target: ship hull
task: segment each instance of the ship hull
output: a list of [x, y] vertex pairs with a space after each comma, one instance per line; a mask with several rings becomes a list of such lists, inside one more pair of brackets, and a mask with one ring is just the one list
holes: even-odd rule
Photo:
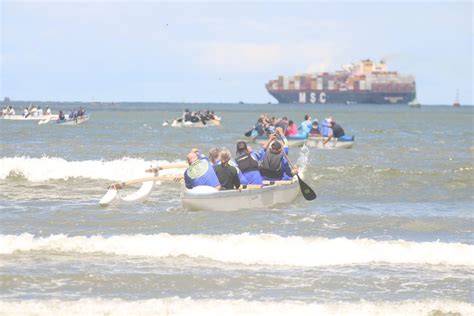
[[382, 92], [360, 91], [278, 91], [271, 91], [270, 89], [269, 93], [276, 98], [279, 103], [290, 103], [313, 104], [395, 104], [407, 104], [416, 98], [416, 92]]

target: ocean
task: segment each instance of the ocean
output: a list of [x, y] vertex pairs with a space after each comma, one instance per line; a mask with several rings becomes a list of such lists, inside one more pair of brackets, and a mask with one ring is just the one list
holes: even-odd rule
[[[474, 107], [426, 106], [421, 107], [369, 105], [192, 104], [144, 103], [87, 104], [50, 102], [40, 104], [50, 106], [54, 113], [83, 105], [91, 116], [90, 120], [78, 126], [61, 126], [54, 123], [39, 125], [35, 122], [0, 120], [0, 315], [381, 315], [474, 315], [473, 275], [474, 259], [473, 219], [474, 199]], [[181, 184], [163, 183], [157, 185], [147, 201], [101, 207], [98, 202], [113, 182], [145, 177], [148, 166], [183, 162], [190, 149], [197, 146], [204, 154], [212, 147], [226, 147], [234, 154], [236, 144], [255, 123], [261, 112], [277, 117], [285, 116], [298, 122], [307, 114], [320, 120], [331, 115], [355, 141], [353, 149], [290, 148], [290, 158], [303, 169], [304, 178], [319, 197], [310, 203], [300, 196], [292, 203], [271, 208], [233, 212], [193, 212], [182, 208], [180, 200]], [[222, 119], [222, 126], [198, 129], [172, 128], [161, 124], [180, 115], [185, 108], [214, 110]], [[183, 169], [169, 169], [168, 174], [181, 174]], [[17, 109], [25, 103], [12, 103]]]

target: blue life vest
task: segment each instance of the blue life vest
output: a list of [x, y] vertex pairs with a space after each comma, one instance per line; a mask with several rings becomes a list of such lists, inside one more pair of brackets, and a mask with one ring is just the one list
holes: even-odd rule
[[220, 185], [219, 181], [215, 172], [209, 161], [204, 159], [198, 159], [189, 166], [184, 175], [186, 187], [189, 189], [195, 188], [194, 187], [203, 185], [215, 187]]

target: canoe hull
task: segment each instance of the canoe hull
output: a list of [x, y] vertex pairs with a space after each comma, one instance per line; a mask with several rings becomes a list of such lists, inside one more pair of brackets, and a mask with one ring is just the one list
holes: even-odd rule
[[[288, 143], [289, 147], [294, 148], [301, 147], [305, 144], [306, 140], [307, 139], [288, 139]], [[249, 138], [248, 142], [253, 142], [258, 144], [262, 146], [267, 142], [267, 139], [253, 138]]]
[[189, 122], [179, 122], [176, 120], [174, 120], [171, 124], [170, 126], [173, 127], [177, 127], [179, 128], [183, 127], [190, 128], [203, 128], [213, 126], [218, 126], [220, 125], [220, 121], [218, 120], [213, 120], [207, 121], [205, 125], [200, 121], [195, 123]]
[[78, 125], [83, 123], [89, 120], [90, 116], [88, 115], [84, 115], [86, 116], [75, 118], [77, 119], [70, 119], [63, 121], [57, 121], [57, 124], [62, 125]]
[[353, 141], [338, 141], [337, 139], [333, 139], [325, 145], [322, 144], [323, 140], [323, 137], [311, 137], [311, 135], [308, 139], [307, 144], [308, 147], [318, 148], [325, 149], [332, 149], [330, 148], [336, 149], [334, 148], [348, 149], [352, 148], [354, 143]]
[[58, 115], [49, 115], [33, 116], [31, 115], [25, 118], [23, 115], [6, 115], [1, 117], [5, 120], [25, 121], [38, 121], [50, 119], [48, 120], [54, 120], [58, 119]]
[[184, 208], [194, 211], [214, 211], [218, 212], [225, 211], [235, 211], [249, 209], [251, 210], [271, 207], [280, 204], [288, 203], [296, 199], [300, 191], [298, 180], [293, 180], [291, 184], [274, 185], [263, 187], [264, 188], [238, 190], [220, 191], [208, 193], [194, 193], [193, 190], [189, 190], [184, 188], [181, 194], [182, 204]]

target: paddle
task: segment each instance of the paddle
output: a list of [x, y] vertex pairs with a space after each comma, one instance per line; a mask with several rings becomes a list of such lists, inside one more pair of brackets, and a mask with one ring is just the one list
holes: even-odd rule
[[39, 121], [38, 124], [39, 125], [45, 124], [50, 122], [51, 118], [51, 116], [50, 116], [47, 118]]
[[249, 137], [251, 136], [254, 129], [253, 127], [251, 130], [250, 130], [245, 133], [244, 132], [244, 136]]
[[[308, 185], [300, 178], [299, 174], [296, 174], [297, 177], [299, 182], [301, 192], [304, 198], [309, 201], [316, 199], [317, 197], [316, 193], [312, 190], [312, 188]], [[290, 160], [284, 150], [283, 149], [283, 153], [287, 160], [289, 164], [292, 169], [294, 168]]]

